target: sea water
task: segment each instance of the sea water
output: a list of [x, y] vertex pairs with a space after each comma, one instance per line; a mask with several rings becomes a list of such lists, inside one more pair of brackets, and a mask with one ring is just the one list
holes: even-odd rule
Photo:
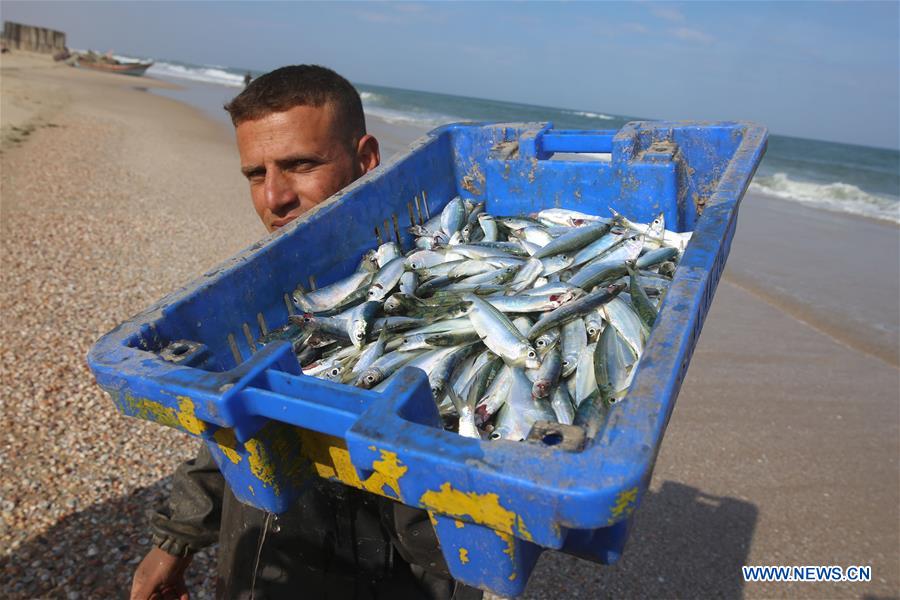
[[[770, 138], [767, 153], [751, 185], [751, 190], [781, 199], [831, 211], [854, 214], [900, 224], [900, 154], [897, 150], [860, 146], [772, 134]], [[560, 129], [618, 129], [629, 121], [644, 120], [641, 116], [613, 114], [596, 108], [580, 109], [557, 108], [386, 87], [354, 82], [360, 92], [366, 113], [393, 124], [413, 126], [428, 129], [447, 123], [461, 121], [531, 122], [549, 121]], [[221, 120], [228, 120], [221, 106], [243, 88], [243, 79], [248, 70], [218, 65], [197, 65], [175, 61], [158, 61], [146, 72], [150, 76], [193, 84], [180, 91], [155, 91], [200, 107]], [[602, 100], [585, 99], [585, 106], [602, 106]], [[262, 73], [250, 71], [254, 77]]]

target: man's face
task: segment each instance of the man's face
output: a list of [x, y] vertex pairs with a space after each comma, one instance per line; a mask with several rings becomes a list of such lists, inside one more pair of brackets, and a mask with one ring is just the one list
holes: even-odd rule
[[[327, 103], [321, 107], [297, 106], [283, 112], [272, 113], [261, 118], [242, 122], [235, 127], [242, 171], [249, 181], [254, 208], [269, 232], [286, 224], [338, 191], [378, 164], [377, 142], [371, 136], [367, 136], [354, 145], [336, 119], [331, 105]], [[367, 137], [374, 146], [374, 163], [371, 156], [363, 156]]]

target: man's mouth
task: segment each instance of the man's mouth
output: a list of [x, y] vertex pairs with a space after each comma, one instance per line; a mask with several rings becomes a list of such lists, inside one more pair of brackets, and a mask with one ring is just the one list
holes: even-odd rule
[[272, 221], [272, 228], [280, 228], [292, 221], [296, 219], [296, 216], [292, 215], [287, 216], [282, 218], [276, 219]]

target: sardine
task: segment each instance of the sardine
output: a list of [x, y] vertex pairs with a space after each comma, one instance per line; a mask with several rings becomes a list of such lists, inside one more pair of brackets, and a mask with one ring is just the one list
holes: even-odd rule
[[484, 343], [491, 351], [500, 356], [511, 366], [524, 366], [528, 368], [535, 368], [540, 365], [536, 352], [528, 341], [503, 314], [487, 302], [474, 295], [469, 295], [464, 298], [471, 303], [472, 307], [468, 315], [473, 326]]
[[532, 385], [521, 368], [512, 368], [511, 383], [506, 402], [499, 411], [497, 417], [497, 425], [491, 435], [491, 439], [504, 439], [518, 441], [525, 439], [536, 421], [540, 420], [551, 421], [556, 419], [548, 401], [534, 398], [531, 393]]

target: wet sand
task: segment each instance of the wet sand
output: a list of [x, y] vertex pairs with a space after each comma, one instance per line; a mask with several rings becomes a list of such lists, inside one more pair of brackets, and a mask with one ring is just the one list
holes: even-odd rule
[[[3, 413], [0, 584], [13, 597], [62, 596], [71, 591], [91, 598], [127, 587], [134, 564], [149, 546], [144, 510], [164, 495], [174, 465], [192, 453], [193, 442], [180, 433], [119, 416], [83, 365], [86, 352], [100, 334], [264, 234], [252, 211], [227, 126], [196, 109], [136, 88], [163, 84], [88, 72], [3, 54], [0, 165], [3, 265], [0, 277]], [[544, 553], [526, 591], [529, 598], [674, 597], [826, 598], [896, 597], [900, 588], [900, 401], [898, 381], [898, 227], [829, 213], [749, 194], [743, 204], [731, 258], [707, 320], [659, 455], [650, 491], [637, 514], [633, 535], [618, 566], [604, 567], [554, 553]], [[744, 584], [741, 565], [872, 565], [873, 582], [865, 584]], [[387, 158], [422, 132], [372, 119], [368, 121]], [[196, 598], [210, 596], [214, 549], [197, 558], [190, 575]]]

